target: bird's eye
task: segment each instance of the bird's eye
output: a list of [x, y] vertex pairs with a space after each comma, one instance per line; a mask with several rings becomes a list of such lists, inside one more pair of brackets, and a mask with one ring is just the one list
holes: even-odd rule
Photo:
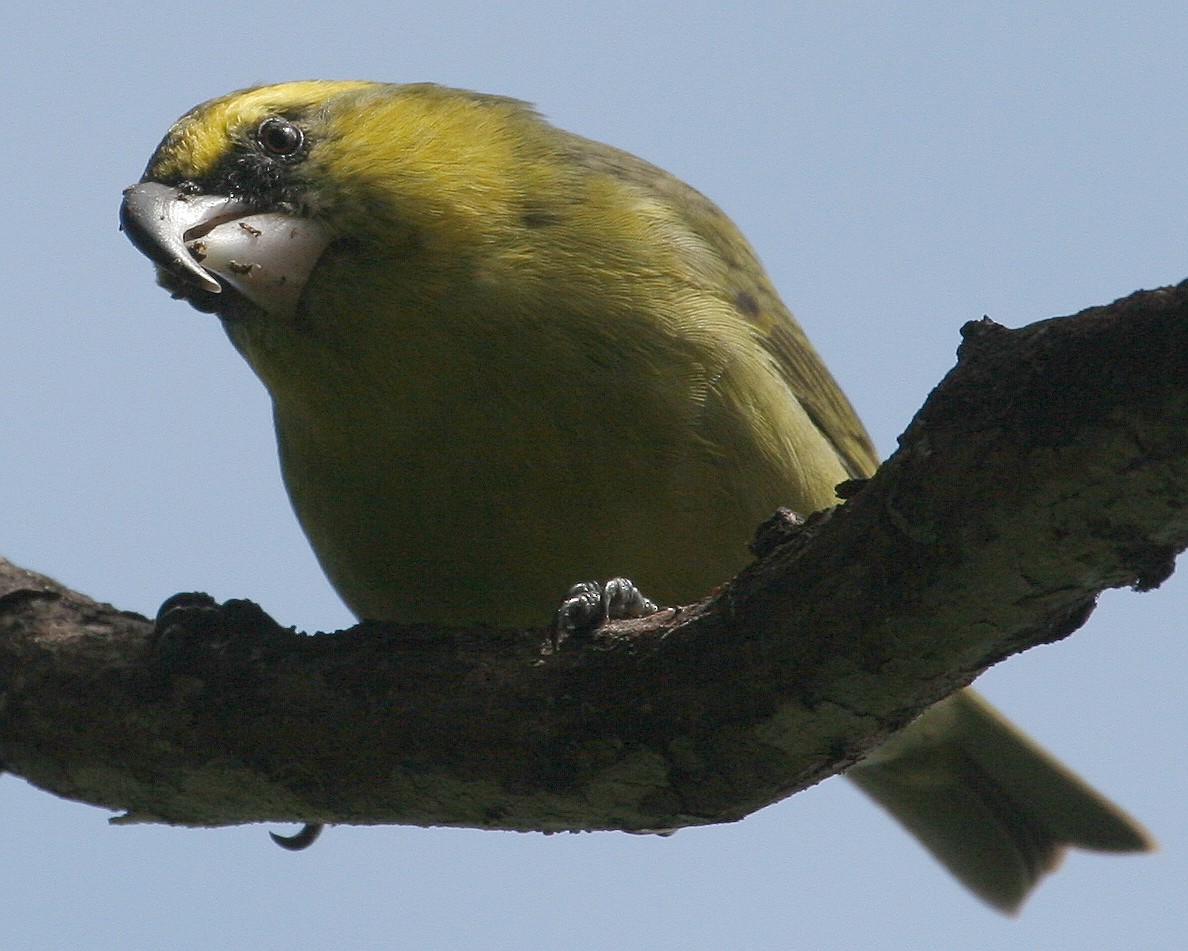
[[298, 152], [304, 142], [304, 134], [300, 127], [287, 120], [273, 117], [264, 120], [259, 126], [256, 133], [256, 141], [265, 152], [276, 157], [288, 157]]

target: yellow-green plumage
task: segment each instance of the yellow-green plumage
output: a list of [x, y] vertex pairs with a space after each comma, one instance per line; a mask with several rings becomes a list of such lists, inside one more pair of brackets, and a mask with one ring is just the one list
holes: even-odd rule
[[[282, 467], [292, 503], [328, 577], [358, 616], [401, 622], [538, 625], [550, 616], [572, 582], [626, 575], [661, 603], [689, 602], [742, 567], [753, 528], [781, 504], [806, 513], [834, 504], [836, 483], [873, 472], [878, 460], [859, 420], [777, 295], [750, 247], [723, 213], [697, 192], [641, 159], [554, 128], [518, 101], [425, 85], [294, 83], [239, 92], [199, 107], [178, 121], [151, 160], [144, 181], [203, 194], [231, 194], [250, 208], [318, 222], [329, 241], [294, 308], [270, 308], [229, 291], [220, 296], [193, 286], [168, 261], [162, 272], [170, 288], [224, 317], [228, 334], [272, 394]], [[1053, 832], [1019, 871], [972, 869], [978, 851], [940, 848], [913, 814], [906, 821], [972, 888], [1004, 908], [1016, 905], [1066, 840], [1096, 848], [1138, 849], [1147, 842], [1132, 821], [1077, 781], [1039, 811], [1060, 811], [1070, 795], [1102, 832], [1094, 841]], [[949, 707], [927, 715], [897, 742], [943, 766], [944, 782], [962, 790], [979, 732], [1000, 738], [997, 713], [972, 699], [958, 731]], [[945, 836], [996, 824], [1007, 854], [1047, 822], [1043, 814], [1012, 829], [1010, 808], [988, 815], [945, 811]], [[896, 752], [855, 772], [864, 788], [901, 815], [903, 754]], [[262, 124], [271, 118], [300, 133], [294, 154], [270, 154]], [[1015, 757], [1044, 787], [1052, 763], [1028, 750]], [[955, 743], [912, 746], [911, 735], [928, 736], [930, 719]]]

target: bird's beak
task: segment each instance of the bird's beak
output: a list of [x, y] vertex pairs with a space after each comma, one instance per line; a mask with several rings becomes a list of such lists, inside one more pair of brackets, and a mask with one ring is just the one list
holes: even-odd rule
[[125, 189], [120, 211], [121, 228], [140, 251], [175, 277], [209, 293], [220, 293], [224, 281], [273, 316], [286, 317], [294, 312], [316, 263], [329, 242], [328, 230], [316, 221], [275, 212], [258, 212], [245, 203], [226, 196], [196, 194], [153, 182], [143, 182]]

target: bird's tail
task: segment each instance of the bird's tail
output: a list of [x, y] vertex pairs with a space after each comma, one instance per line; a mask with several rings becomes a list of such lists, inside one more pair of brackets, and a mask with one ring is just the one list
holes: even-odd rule
[[958, 879], [983, 899], [1003, 911], [1014, 912], [1043, 875], [1056, 868], [1067, 846], [1114, 852], [1142, 852], [1156, 847], [1148, 833], [1133, 819], [1023, 734], [974, 691], [966, 689], [947, 698], [846, 773], [849, 777], [915, 835]]

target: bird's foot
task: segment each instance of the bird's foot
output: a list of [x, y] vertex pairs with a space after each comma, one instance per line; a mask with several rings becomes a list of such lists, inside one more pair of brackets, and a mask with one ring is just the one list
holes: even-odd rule
[[[250, 651], [253, 642], [294, 633], [283, 628], [255, 603], [244, 600], [233, 600], [220, 604], [208, 594], [197, 592], [175, 594], [165, 601], [158, 610], [151, 642], [154, 652], [168, 665], [183, 664], [188, 667], [218, 663], [221, 656], [234, 654], [236, 648]], [[303, 850], [313, 844], [324, 827], [321, 823], [307, 823], [295, 834], [286, 836], [270, 833], [271, 838], [281, 847], [291, 851]], [[236, 663], [232, 658], [221, 663]]]
[[324, 828], [324, 824], [318, 823], [306, 823], [298, 832], [288, 836], [283, 836], [273, 832], [268, 833], [273, 841], [280, 847], [289, 851], [298, 851], [306, 849], [316, 841]]
[[553, 642], [555, 647], [568, 637], [588, 635], [606, 621], [642, 617], [657, 612], [660, 608], [644, 595], [634, 583], [625, 578], [612, 578], [604, 584], [596, 581], [579, 582], [571, 587], [555, 616], [553, 626]]

